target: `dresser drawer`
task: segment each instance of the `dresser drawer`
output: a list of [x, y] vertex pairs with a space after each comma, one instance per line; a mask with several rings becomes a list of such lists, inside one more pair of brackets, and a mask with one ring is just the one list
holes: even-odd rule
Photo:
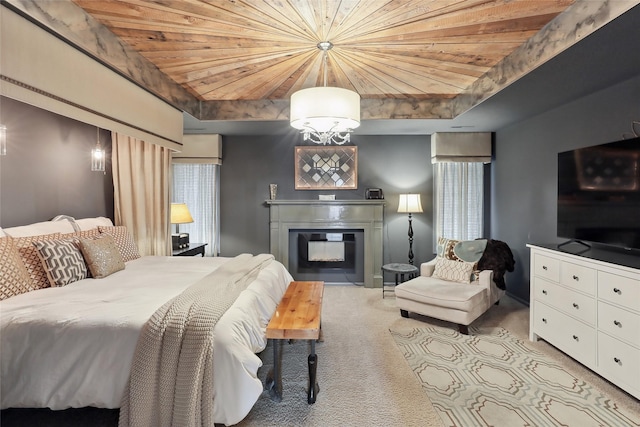
[[640, 312], [640, 280], [616, 275], [610, 273], [598, 271], [598, 296], [599, 300], [604, 300], [627, 308], [631, 310]]
[[631, 386], [635, 391], [636, 396], [640, 390], [640, 365], [638, 362], [640, 359], [640, 350], [619, 341], [602, 332], [598, 332], [598, 372], [616, 384], [621, 383]]
[[566, 286], [595, 296], [596, 292], [597, 272], [595, 269], [566, 262], [562, 262], [560, 269], [560, 283]]
[[560, 261], [540, 254], [534, 254], [534, 275], [550, 280], [550, 281], [559, 282], [560, 278]]
[[595, 329], [552, 308], [538, 301], [534, 301], [534, 332], [540, 337], [588, 367], [595, 368], [596, 352], [596, 333]]
[[633, 313], [618, 307], [613, 306], [599, 300], [598, 305], [598, 329], [637, 347], [640, 348], [640, 314]]
[[534, 278], [535, 294], [535, 299], [542, 302], [547, 305], [558, 309], [565, 313], [577, 318], [593, 326], [596, 324], [596, 303], [594, 298], [563, 287], [557, 284], [536, 277]]

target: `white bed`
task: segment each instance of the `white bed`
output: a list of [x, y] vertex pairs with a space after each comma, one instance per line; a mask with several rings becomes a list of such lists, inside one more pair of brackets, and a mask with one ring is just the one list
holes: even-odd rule
[[[143, 325], [160, 306], [225, 262], [229, 258], [193, 257], [143, 257], [126, 263], [126, 268], [105, 278], [80, 280], [63, 287], [41, 289], [9, 298], [0, 302], [0, 324], [1, 408], [20, 407], [62, 409], [74, 407], [118, 408], [126, 385], [137, 340]], [[256, 374], [262, 362], [256, 354], [266, 347], [265, 327], [292, 278], [282, 264], [274, 261], [262, 271], [217, 323], [214, 330], [214, 422], [230, 425], [236, 424], [246, 416], [263, 391], [263, 384]]]

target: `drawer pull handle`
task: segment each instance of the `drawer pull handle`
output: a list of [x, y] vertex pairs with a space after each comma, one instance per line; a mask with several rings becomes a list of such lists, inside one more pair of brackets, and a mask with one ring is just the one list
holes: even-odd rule
[[616, 357], [614, 357], [614, 362], [620, 365], [621, 365], [621, 359], [620, 359]]
[[545, 323], [547, 323], [547, 319], [546, 318], [542, 318], [543, 323], [547, 324]]
[[542, 290], [542, 293], [545, 295], [547, 295], [547, 291], [546, 290]]
[[572, 336], [575, 341], [579, 341], [579, 339], [577, 335], [574, 335]]
[[579, 281], [579, 277], [575, 275], [572, 276], [573, 280], [578, 281]]
[[579, 309], [579, 305], [576, 303], [574, 303], [572, 304], [574, 308]]
[[622, 326], [621, 322], [617, 321], [618, 320], [614, 320], [614, 322], [613, 322], [615, 326], [621, 327]]
[[613, 292], [618, 294], [622, 293], [621, 292], [619, 288], [613, 288]]
[[548, 270], [547, 266], [542, 266], [543, 271], [544, 270]]

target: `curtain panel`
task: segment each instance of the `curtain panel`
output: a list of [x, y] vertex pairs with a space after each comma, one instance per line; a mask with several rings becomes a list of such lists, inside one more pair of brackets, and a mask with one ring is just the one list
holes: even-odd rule
[[444, 237], [459, 240], [472, 240], [483, 236], [483, 215], [484, 211], [483, 190], [483, 163], [475, 163], [447, 162], [434, 164], [436, 177], [434, 181], [435, 189], [436, 234], [433, 238]]
[[180, 225], [180, 231], [189, 233], [191, 242], [207, 243], [205, 250], [205, 256], [218, 256], [220, 252], [219, 237], [220, 218], [219, 209], [219, 165], [215, 164], [191, 163], [173, 163], [173, 203], [186, 203], [195, 222]]
[[171, 163], [171, 150], [166, 148], [112, 131], [112, 156], [114, 191], [114, 217], [116, 225], [127, 226], [138, 246], [141, 255], [171, 255], [170, 228], [169, 211], [170, 207]]

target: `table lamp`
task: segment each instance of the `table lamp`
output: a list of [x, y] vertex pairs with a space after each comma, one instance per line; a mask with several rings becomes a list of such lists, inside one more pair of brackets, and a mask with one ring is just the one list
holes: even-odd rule
[[170, 215], [171, 219], [170, 220], [171, 224], [176, 224], [176, 234], [172, 234], [172, 246], [174, 250], [176, 249], [187, 248], [189, 245], [189, 237], [188, 233], [179, 233], [179, 224], [191, 223], [194, 222], [186, 204], [184, 203], [171, 203]]
[[409, 253], [408, 251], [409, 264], [413, 265], [413, 260], [414, 256], [412, 248], [413, 239], [412, 218], [412, 213], [422, 213], [423, 211], [419, 194], [400, 194], [399, 197], [398, 213], [408, 213], [409, 227], [408, 231], [409, 245]]

